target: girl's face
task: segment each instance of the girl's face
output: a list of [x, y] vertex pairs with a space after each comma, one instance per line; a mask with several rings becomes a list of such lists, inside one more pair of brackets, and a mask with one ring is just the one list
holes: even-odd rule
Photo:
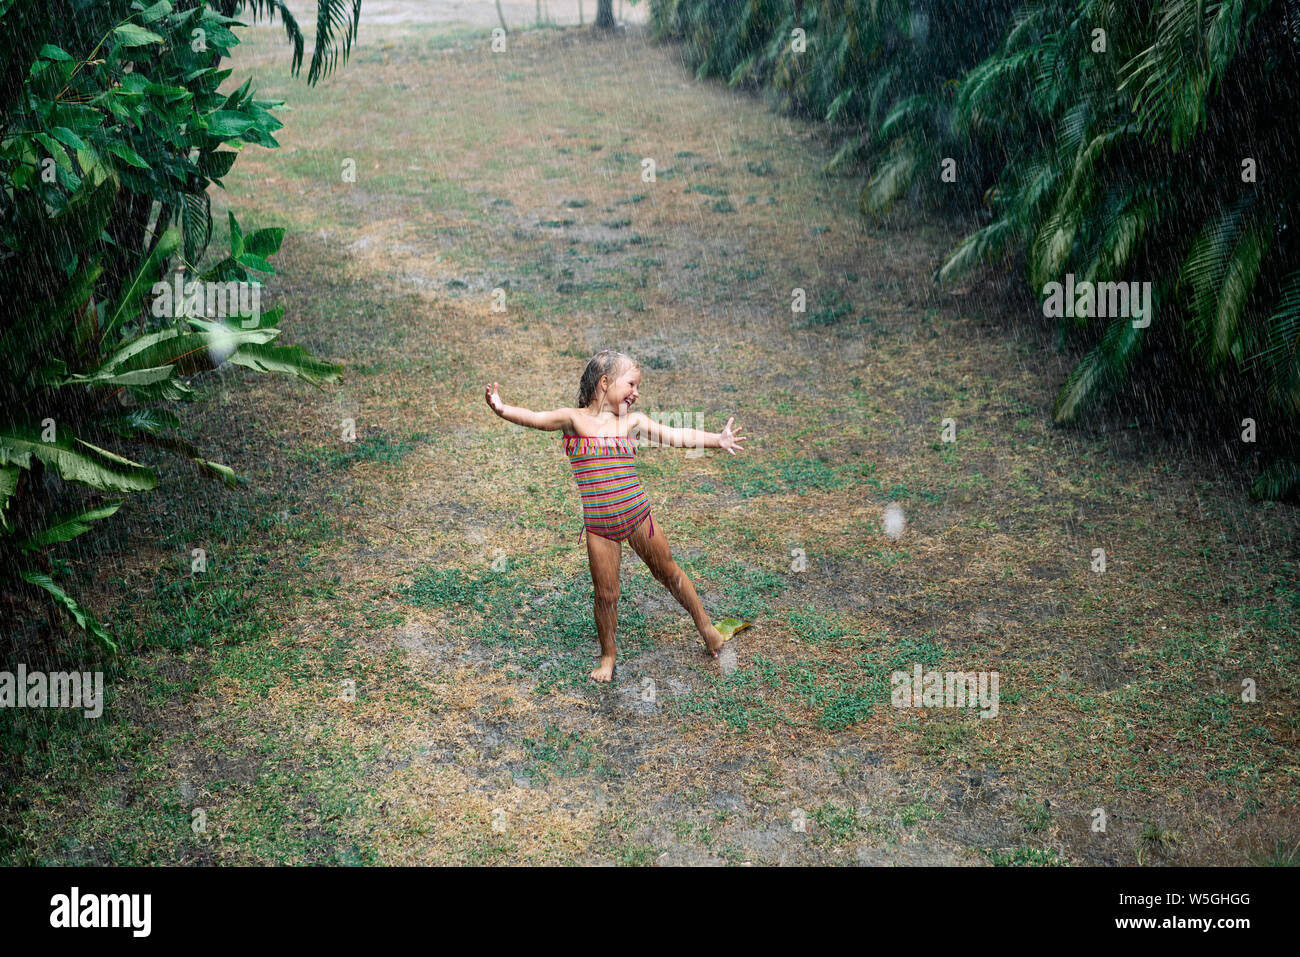
[[638, 390], [641, 379], [641, 372], [637, 366], [625, 362], [623, 367], [608, 385], [605, 395], [605, 400], [613, 409], [616, 415], [626, 415], [630, 410], [632, 405], [639, 396]]

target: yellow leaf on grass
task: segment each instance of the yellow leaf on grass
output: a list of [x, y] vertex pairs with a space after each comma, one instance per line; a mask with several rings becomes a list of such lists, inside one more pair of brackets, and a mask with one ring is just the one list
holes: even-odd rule
[[748, 628], [752, 627], [752, 622], [747, 621], [743, 621], [737, 618], [727, 618], [714, 622], [714, 625], [723, 636], [724, 641], [729, 640], [736, 634]]

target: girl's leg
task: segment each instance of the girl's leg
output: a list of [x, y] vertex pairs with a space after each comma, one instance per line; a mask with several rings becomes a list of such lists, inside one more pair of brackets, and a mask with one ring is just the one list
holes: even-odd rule
[[619, 576], [622, 546], [620, 542], [610, 540], [589, 532], [586, 536], [589, 559], [595, 595], [594, 612], [601, 652], [599, 666], [591, 672], [590, 677], [597, 681], [612, 681], [616, 653], [615, 638], [617, 620], [617, 607], [620, 589]]
[[646, 519], [634, 531], [628, 542], [646, 564], [654, 578], [664, 585], [690, 615], [710, 654], [716, 657], [724, 643], [723, 637], [714, 626], [706, 613], [691, 581], [673, 559], [661, 524], [655, 523], [653, 536], [649, 536], [650, 522]]

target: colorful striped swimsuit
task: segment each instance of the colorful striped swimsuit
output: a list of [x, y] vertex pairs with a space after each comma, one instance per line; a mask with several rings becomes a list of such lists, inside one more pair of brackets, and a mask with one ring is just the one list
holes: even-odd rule
[[645, 492], [636, 475], [634, 463], [635, 446], [631, 438], [616, 436], [587, 436], [565, 435], [562, 443], [576, 479], [583, 504], [584, 530], [618, 542], [627, 540], [645, 518], [650, 519], [650, 537], [654, 535], [654, 526]]

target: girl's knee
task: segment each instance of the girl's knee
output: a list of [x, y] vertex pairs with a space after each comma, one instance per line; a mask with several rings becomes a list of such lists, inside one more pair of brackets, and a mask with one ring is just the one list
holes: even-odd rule
[[666, 564], [660, 565], [655, 576], [661, 583], [670, 588], [678, 585], [684, 580], [684, 576], [680, 569], [674, 561], [670, 560]]
[[619, 598], [620, 590], [619, 585], [616, 583], [612, 585], [603, 585], [595, 587], [595, 593], [596, 601], [605, 604], [616, 604]]

